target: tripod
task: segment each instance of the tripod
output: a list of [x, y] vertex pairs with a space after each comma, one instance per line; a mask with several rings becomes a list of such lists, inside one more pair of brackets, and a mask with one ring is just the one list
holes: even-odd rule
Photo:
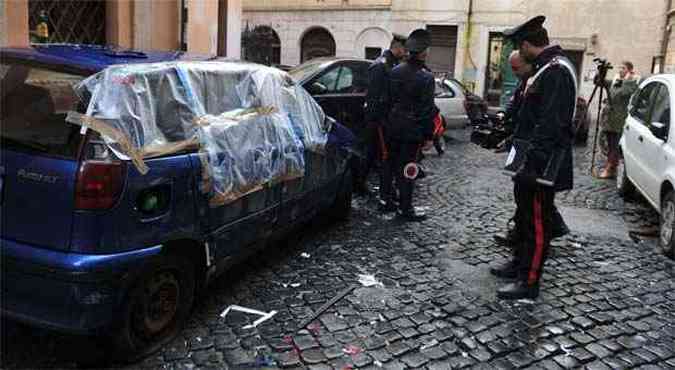
[[602, 110], [603, 102], [603, 93], [606, 93], [606, 96], [609, 101], [607, 102], [611, 105], [610, 95], [608, 89], [605, 85], [605, 80], [604, 75], [606, 74], [602, 74], [598, 77], [602, 77], [598, 83], [596, 83], [593, 91], [591, 95], [587, 106], [590, 108], [594, 98], [598, 90], [600, 91], [599, 96], [597, 118], [596, 116], [594, 137], [590, 170], [592, 176], [596, 175], [595, 174], [595, 163], [599, 132], [601, 114]]

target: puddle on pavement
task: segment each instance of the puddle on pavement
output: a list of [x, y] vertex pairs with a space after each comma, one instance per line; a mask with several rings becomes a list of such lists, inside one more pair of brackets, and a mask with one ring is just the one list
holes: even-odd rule
[[612, 212], [602, 210], [559, 206], [558, 208], [570, 230], [575, 233], [584, 234], [606, 238], [613, 238], [623, 240], [630, 240], [627, 226], [623, 218]]
[[[469, 293], [482, 299], [491, 301], [496, 299], [496, 290], [508, 281], [502, 280], [496, 278], [489, 273], [489, 264], [483, 264], [479, 266], [475, 266], [450, 258], [449, 252], [444, 252], [439, 256], [440, 266], [443, 274], [455, 281], [455, 286], [459, 288], [462, 292]], [[502, 261], [495, 261], [496, 264]]]

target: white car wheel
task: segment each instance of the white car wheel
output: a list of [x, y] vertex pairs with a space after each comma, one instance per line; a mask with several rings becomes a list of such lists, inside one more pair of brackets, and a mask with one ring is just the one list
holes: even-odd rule
[[675, 228], [675, 195], [671, 190], [664, 198], [662, 202], [660, 220], [660, 234], [659, 243], [664, 253], [669, 257], [673, 258], [675, 254], [675, 244], [673, 240], [673, 235]]

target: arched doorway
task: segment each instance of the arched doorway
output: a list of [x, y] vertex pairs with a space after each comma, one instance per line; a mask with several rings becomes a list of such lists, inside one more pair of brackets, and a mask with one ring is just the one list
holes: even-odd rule
[[302, 38], [301, 43], [301, 63], [314, 58], [329, 56], [335, 56], [336, 52], [336, 45], [333, 37], [327, 29], [317, 27], [306, 32]]
[[259, 25], [250, 30], [247, 26], [246, 30], [242, 33], [242, 46], [244, 50], [244, 60], [267, 65], [277, 65], [281, 64], [281, 44], [280, 39], [276, 31], [269, 26], [263, 25]]

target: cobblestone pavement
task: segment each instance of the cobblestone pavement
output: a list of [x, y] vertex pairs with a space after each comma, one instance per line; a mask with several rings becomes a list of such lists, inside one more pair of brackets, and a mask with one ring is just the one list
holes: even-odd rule
[[[653, 225], [658, 219], [641, 201], [626, 204], [615, 195], [612, 182], [603, 182], [587, 177], [588, 149], [577, 148], [577, 187], [557, 198], [557, 203], [570, 224], [573, 233], [554, 243], [538, 301], [497, 301], [494, 291], [500, 282], [489, 276], [488, 264], [507, 259], [507, 250], [494, 244], [491, 235], [502, 230], [513, 211], [510, 182], [497, 171], [505, 156], [492, 154], [467, 142], [464, 134], [457, 132], [460, 138], [449, 143], [446, 154], [440, 159], [433, 154], [425, 161], [432, 175], [420, 182], [417, 202], [433, 217], [420, 224], [402, 224], [375, 211], [374, 200], [356, 199], [351, 222], [311, 230], [255, 257], [219, 279], [197, 303], [187, 328], [159, 353], [129, 368], [251, 368], [255, 365], [303, 369], [369, 369], [534, 368], [643, 369], [675, 368], [675, 300], [674, 263], [659, 253], [653, 240], [627, 238], [628, 229]], [[4, 322], [1, 367], [73, 367], [78, 359], [101, 352], [85, 339], [61, 336]], [[262, 310], [278, 310], [277, 316], [252, 330], [240, 329], [252, 318], [232, 313], [222, 320], [218, 314], [231, 303]], [[352, 283], [358, 287], [300, 333], [293, 333], [303, 319]], [[380, 284], [366, 288], [357, 282], [359, 274], [373, 275]]]

